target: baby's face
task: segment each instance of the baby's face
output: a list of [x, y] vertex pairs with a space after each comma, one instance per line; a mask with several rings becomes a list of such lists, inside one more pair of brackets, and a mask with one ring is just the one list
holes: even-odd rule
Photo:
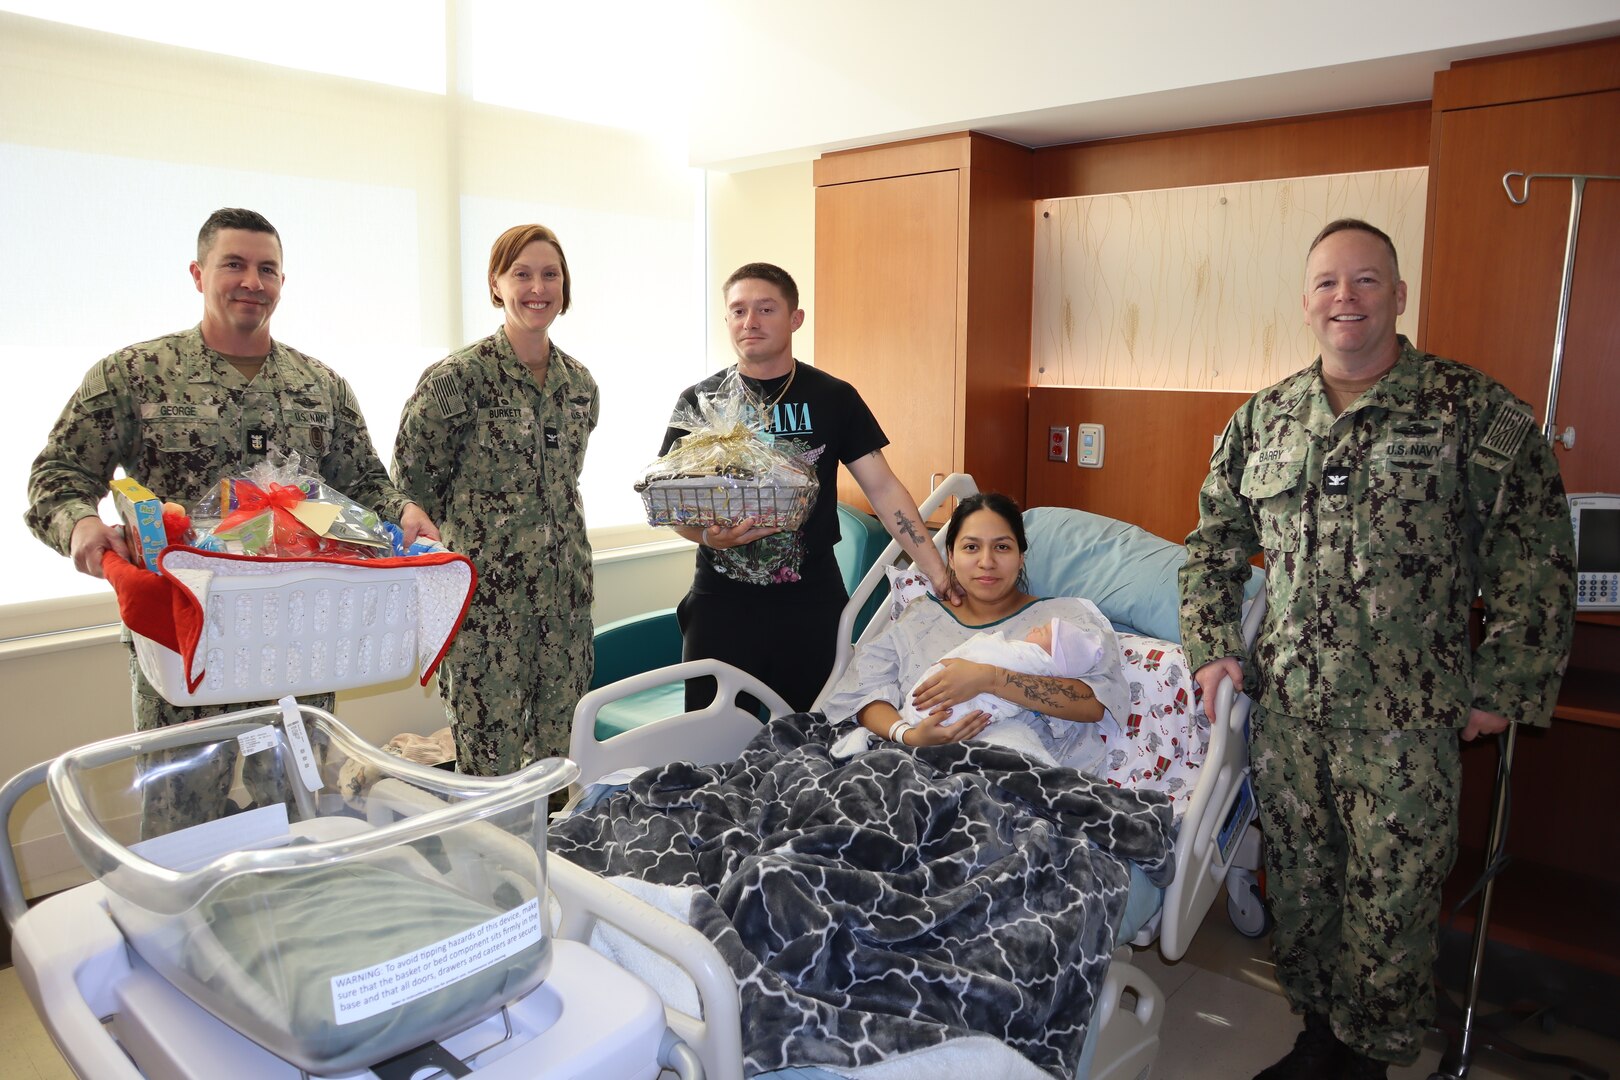
[[1047, 622], [1038, 625], [1027, 633], [1024, 640], [1039, 645], [1049, 656], [1052, 651], [1052, 643], [1051, 624]]

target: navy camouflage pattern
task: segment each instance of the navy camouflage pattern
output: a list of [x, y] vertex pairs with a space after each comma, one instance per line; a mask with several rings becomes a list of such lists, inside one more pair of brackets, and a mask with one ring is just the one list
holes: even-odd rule
[[1266, 840], [1267, 901], [1276, 923], [1272, 936], [1279, 982], [1295, 1010], [1326, 1014], [1339, 1040], [1379, 1060], [1409, 1065], [1420, 1053], [1422, 1032], [1434, 1018], [1433, 970], [1441, 886], [1454, 863], [1460, 762], [1458, 740], [1450, 730], [1431, 728], [1403, 731], [1332, 728], [1255, 707], [1250, 716], [1252, 776]]
[[[1340, 416], [1333, 415], [1317, 364], [1257, 394], [1238, 410], [1225, 431], [1200, 494], [1200, 523], [1187, 540], [1188, 560], [1181, 572], [1183, 640], [1194, 671], [1212, 658], [1244, 655], [1238, 612], [1252, 554], [1265, 553], [1267, 611], [1246, 676], [1254, 698], [1276, 711], [1340, 727], [1385, 728], [1462, 727], [1472, 707], [1531, 724], [1548, 724], [1569, 652], [1574, 612], [1573, 533], [1557, 462], [1525, 404], [1478, 370], [1416, 351], [1403, 337], [1398, 363]], [[1471, 652], [1468, 613], [1477, 593], [1483, 596], [1486, 638]]]
[[439, 670], [440, 690], [457, 745], [458, 771], [475, 775], [504, 775], [543, 757], [566, 754], [574, 706], [589, 686], [594, 668], [591, 609], [594, 596], [591, 556], [578, 482], [589, 437], [599, 418], [598, 386], [584, 365], [552, 344], [543, 387], [516, 355], [503, 329], [427, 368], [404, 409], [393, 455], [397, 483], [438, 522], [445, 545], [472, 558], [479, 576], [466, 621]]
[[407, 499], [393, 486], [375, 450], [349, 384], [323, 363], [277, 342], [251, 383], [204, 342], [199, 327], [122, 349], [92, 367], [52, 429], [30, 473], [25, 523], [41, 540], [66, 556], [74, 523], [94, 515], [118, 466], [160, 498], [193, 507], [211, 485], [262, 460], [268, 448], [298, 452], [305, 467], [357, 502], [397, 523]]
[[[349, 384], [321, 362], [276, 342], [251, 383], [204, 341], [199, 327], [121, 349], [92, 367], [54, 425], [29, 474], [26, 525], [44, 542], [67, 556], [75, 522], [94, 515], [118, 467], [160, 497], [192, 507], [221, 477], [241, 474], [272, 449], [296, 451], [306, 467], [355, 500], [396, 522], [407, 500], [395, 489], [376, 454]], [[227, 811], [236, 748], [222, 745], [208, 766], [144, 783], [142, 831], [152, 836], [222, 816]], [[146, 730], [267, 703], [252, 702], [207, 708], [175, 706], [163, 700], [140, 673], [130, 652], [135, 729]], [[252, 795], [281, 798], [256, 778], [252, 765], [244, 764]], [[305, 698], [306, 703], [330, 709], [330, 695]], [[143, 778], [161, 763], [142, 761]]]
[[[1192, 668], [1228, 655], [1244, 659], [1246, 687], [1255, 700], [1250, 751], [1263, 831], [1278, 977], [1296, 1009], [1328, 1016], [1340, 1041], [1378, 1060], [1409, 1064], [1434, 1007], [1431, 986], [1440, 887], [1455, 858], [1459, 730], [1474, 707], [1528, 725], [1549, 723], [1569, 651], [1574, 614], [1573, 535], [1557, 463], [1525, 403], [1478, 370], [1417, 351], [1402, 337], [1395, 365], [1338, 416], [1328, 402], [1321, 362], [1253, 396], [1232, 418], [1213, 456], [1181, 576], [1181, 636]], [[1238, 613], [1253, 554], [1265, 554], [1267, 610], [1252, 655], [1245, 655]], [[1477, 595], [1483, 607], [1484, 640], [1471, 650], [1471, 609]]]

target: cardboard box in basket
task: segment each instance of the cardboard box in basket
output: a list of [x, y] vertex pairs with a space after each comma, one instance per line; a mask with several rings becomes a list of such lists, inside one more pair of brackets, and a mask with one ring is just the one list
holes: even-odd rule
[[337, 691], [377, 684], [413, 674], [425, 685], [443, 656], [465, 616], [476, 581], [474, 566], [464, 555], [446, 552], [390, 559], [268, 558], [206, 552], [186, 547], [172, 547], [162, 552], [155, 576], [110, 553], [102, 564], [118, 595], [121, 616], [132, 633], [137, 660], [145, 677], [165, 700], [177, 705], [218, 705]]

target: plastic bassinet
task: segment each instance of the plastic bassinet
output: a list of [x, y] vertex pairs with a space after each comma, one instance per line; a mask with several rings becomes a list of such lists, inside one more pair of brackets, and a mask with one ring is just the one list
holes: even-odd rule
[[[544, 908], [547, 797], [577, 776], [567, 759], [548, 759], [504, 778], [472, 778], [415, 765], [370, 747], [327, 713], [285, 699], [281, 704], [96, 743], [64, 755], [50, 767], [47, 782], [70, 844], [107, 890], [109, 912], [140, 957], [200, 1006], [269, 1051], [311, 1074], [342, 1075], [462, 1028], [540, 985], [549, 970], [552, 946]], [[143, 801], [150, 787], [205, 772], [223, 751], [258, 758], [254, 766], [277, 776], [288, 799], [134, 842], [141, 831], [155, 832]], [[341, 789], [324, 778], [341, 772], [348, 780]]]

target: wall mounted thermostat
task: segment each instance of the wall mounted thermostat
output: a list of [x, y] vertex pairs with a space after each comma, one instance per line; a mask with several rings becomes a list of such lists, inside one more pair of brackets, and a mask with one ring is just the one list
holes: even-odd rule
[[1082, 424], [1078, 425], [1076, 463], [1080, 467], [1099, 468], [1103, 465], [1104, 431], [1103, 426], [1099, 424]]
[[1050, 426], [1049, 430], [1048, 443], [1048, 461], [1067, 462], [1069, 454], [1069, 439], [1070, 429], [1066, 426]]

